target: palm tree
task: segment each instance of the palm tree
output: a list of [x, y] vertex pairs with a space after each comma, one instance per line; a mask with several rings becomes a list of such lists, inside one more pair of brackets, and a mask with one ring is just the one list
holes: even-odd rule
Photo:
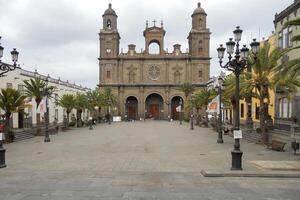
[[94, 118], [97, 118], [98, 114], [96, 109], [94, 108], [97, 107], [99, 108], [98, 112], [100, 112], [102, 106], [103, 108], [104, 104], [104, 99], [103, 95], [99, 92], [100, 91], [96, 89], [87, 93], [87, 108], [91, 111], [89, 112], [93, 112]]
[[188, 83], [184, 83], [181, 85], [180, 86], [178, 89], [180, 91], [184, 93], [185, 99], [187, 102], [188, 97], [193, 93], [195, 89], [192, 84], [187, 82]]
[[[45, 81], [38, 77], [36, 77], [33, 79], [23, 81], [25, 85], [24, 84], [25, 89], [24, 92], [27, 97], [34, 98], [36, 103], [36, 109], [37, 109], [43, 98], [45, 96], [51, 97], [52, 93], [55, 88], [52, 86], [47, 87], [47, 85], [47, 84]], [[40, 113], [36, 112], [37, 134], [38, 133], [40, 132], [39, 125], [40, 127]], [[46, 87], [47, 88], [47, 92], [46, 89]]]
[[18, 111], [18, 109], [26, 107], [25, 106], [25, 102], [26, 96], [22, 95], [19, 91], [11, 88], [6, 88], [8, 89], [1, 89], [0, 98], [0, 107], [5, 113], [5, 132], [8, 133], [10, 128], [9, 123], [10, 117], [12, 113]]
[[75, 108], [76, 100], [75, 96], [72, 94], [64, 94], [58, 101], [58, 105], [66, 109], [67, 117], [67, 127], [69, 127], [69, 115], [72, 110], [73, 109]]
[[75, 108], [77, 111], [77, 127], [83, 126], [82, 125], [81, 123], [82, 113], [85, 108], [87, 108], [87, 98], [86, 94], [83, 94], [77, 93], [75, 97]]
[[260, 103], [260, 111], [259, 115], [260, 121], [260, 126], [262, 133], [262, 140], [266, 145], [268, 142], [268, 133], [266, 132], [265, 123], [266, 116], [268, 116], [268, 110], [265, 110], [266, 106], [265, 101], [269, 103], [269, 91], [271, 90], [275, 91], [275, 88], [280, 79], [278, 75], [276, 79], [276, 70], [278, 67], [278, 61], [282, 56], [282, 51], [277, 48], [271, 50], [270, 44], [266, 43], [260, 49], [257, 55], [257, 59], [255, 65], [252, 66], [252, 73], [245, 72], [247, 78], [245, 79], [244, 83], [241, 83], [241, 88], [245, 88], [249, 91], [253, 91], [254, 95], [253, 96], [259, 99]]
[[[194, 98], [189, 100], [190, 103], [192, 107], [196, 108], [197, 112], [198, 114], [199, 112], [199, 110], [203, 108], [206, 110], [207, 107], [209, 103], [212, 99], [216, 97], [217, 94], [215, 90], [209, 90], [206, 88], [204, 89], [199, 91], [194, 94]], [[205, 122], [204, 121], [205, 126], [208, 126], [208, 114], [209, 113], [205, 112], [206, 113]]]
[[109, 108], [110, 106], [114, 106], [117, 105], [117, 97], [116, 95], [112, 93], [112, 89], [108, 87], [105, 87], [103, 91], [101, 92], [100, 93], [100, 99], [103, 103], [103, 107], [104, 105], [107, 109], [107, 115], [109, 118], [108, 114], [109, 116]]

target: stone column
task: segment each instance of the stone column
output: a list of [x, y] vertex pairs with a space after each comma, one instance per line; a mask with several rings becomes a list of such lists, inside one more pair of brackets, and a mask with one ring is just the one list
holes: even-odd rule
[[164, 119], [168, 119], [168, 116], [170, 116], [170, 111], [169, 106], [170, 100], [169, 102], [170, 92], [170, 87], [168, 86], [166, 87], [165, 88], [165, 95], [166, 93], [164, 100], [165, 101], [164, 104]]
[[139, 109], [139, 116], [140, 118], [144, 118], [144, 87], [142, 86], [140, 87], [139, 88], [139, 107], [138, 105]]
[[124, 94], [124, 88], [122, 85], [119, 89], [120, 94], [118, 95], [120, 96], [119, 103], [120, 114], [123, 118], [124, 120], [125, 110], [125, 106], [124, 101], [125, 103]]

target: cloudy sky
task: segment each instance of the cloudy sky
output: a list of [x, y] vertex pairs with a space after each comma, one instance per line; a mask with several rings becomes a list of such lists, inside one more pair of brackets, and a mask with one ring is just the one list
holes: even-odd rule
[[[102, 25], [102, 14], [108, 6], [109, 0], [0, 0], [0, 35], [2, 39], [1, 43], [5, 48], [3, 61], [10, 62], [10, 51], [14, 46], [19, 50], [20, 54], [19, 62], [24, 69], [32, 70], [36, 69], [43, 74], [50, 74], [51, 76], [93, 88], [98, 84], [98, 69], [99, 45], [98, 34]], [[172, 49], [173, 44], [178, 43], [182, 44], [182, 49], [187, 49], [187, 36], [191, 28], [191, 15], [199, 0], [113, 0], [112, 4], [118, 16], [118, 27], [121, 38], [121, 47], [127, 52], [127, 45], [133, 43], [137, 45], [137, 49], [144, 48], [144, 39], [142, 33], [145, 27], [146, 20], [163, 20], [166, 31], [165, 48]], [[216, 57], [216, 48], [221, 43], [225, 43], [231, 35], [236, 25], [240, 25], [244, 31], [243, 36], [245, 44], [250, 42], [251, 38], [268, 37], [274, 29], [273, 21], [275, 13], [281, 11], [291, 4], [294, 0], [200, 0], [201, 4], [208, 14], [208, 26], [212, 32], [210, 50], [212, 59], [211, 66], [211, 75], [215, 75], [220, 71]]]

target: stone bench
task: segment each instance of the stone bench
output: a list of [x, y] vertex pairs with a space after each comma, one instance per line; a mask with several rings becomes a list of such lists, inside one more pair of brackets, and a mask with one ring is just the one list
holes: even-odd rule
[[284, 147], [286, 144], [287, 143], [276, 140], [272, 140], [271, 147], [273, 150], [280, 151], [284, 151]]

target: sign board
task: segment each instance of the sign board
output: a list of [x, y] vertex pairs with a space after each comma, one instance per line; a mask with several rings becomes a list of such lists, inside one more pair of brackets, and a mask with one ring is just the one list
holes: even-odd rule
[[234, 139], [242, 139], [242, 130], [235, 130], [233, 131], [234, 135]]
[[113, 116], [113, 122], [121, 122], [121, 116]]
[[4, 133], [1, 133], [0, 131], [0, 141], [1, 141], [5, 140]]

